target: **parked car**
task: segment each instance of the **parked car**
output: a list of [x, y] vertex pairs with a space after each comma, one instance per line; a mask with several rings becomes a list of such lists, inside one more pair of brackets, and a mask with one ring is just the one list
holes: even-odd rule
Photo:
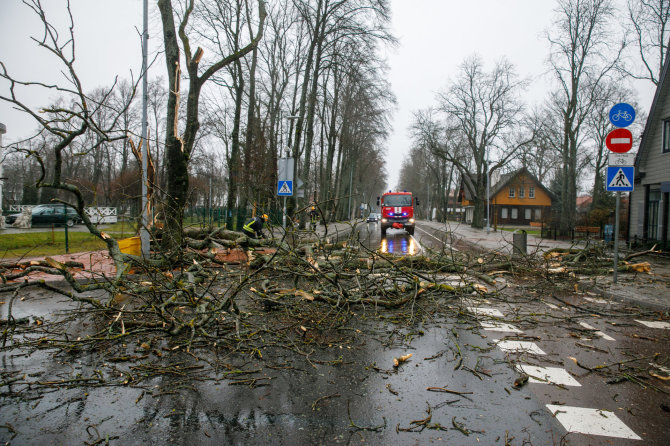
[[[72, 227], [75, 224], [80, 224], [82, 221], [74, 208], [67, 207], [67, 214], [62, 204], [43, 204], [32, 207], [32, 226], [45, 225], [60, 225], [67, 224], [68, 227]], [[13, 224], [21, 213], [7, 215], [5, 220], [7, 225]]]
[[375, 213], [370, 213], [368, 217], [367, 218], [367, 222], [378, 222], [379, 220], [379, 214]]

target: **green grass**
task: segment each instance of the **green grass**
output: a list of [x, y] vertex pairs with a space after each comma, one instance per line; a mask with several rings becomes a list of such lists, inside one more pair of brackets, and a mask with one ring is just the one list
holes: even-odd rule
[[[541, 230], [539, 229], [533, 229], [531, 230], [525, 229], [528, 235], [540, 236], [541, 234]], [[508, 228], [498, 227], [499, 230], [510, 232], [514, 232], [520, 229], [516, 228]]]
[[[13, 234], [4, 234], [0, 235], [0, 258], [40, 257], [65, 254], [65, 233], [61, 230], [52, 232], [36, 232]], [[69, 232], [68, 237], [69, 253], [92, 251], [105, 249], [106, 245], [100, 240], [89, 233], [85, 232]]]
[[107, 224], [101, 225], [98, 229], [112, 235], [116, 238], [120, 238], [131, 237], [137, 235], [137, 228], [135, 224], [127, 221], [120, 221], [113, 224]]

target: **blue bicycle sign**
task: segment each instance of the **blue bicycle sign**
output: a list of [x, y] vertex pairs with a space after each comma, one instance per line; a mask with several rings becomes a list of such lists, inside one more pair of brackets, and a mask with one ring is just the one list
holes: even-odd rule
[[628, 126], [634, 121], [635, 117], [635, 112], [632, 106], [626, 103], [619, 103], [612, 107], [609, 113], [609, 119], [612, 124], [617, 127], [623, 128]]

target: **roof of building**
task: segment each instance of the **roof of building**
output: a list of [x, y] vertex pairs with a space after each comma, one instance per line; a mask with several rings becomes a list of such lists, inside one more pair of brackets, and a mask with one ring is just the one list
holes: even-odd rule
[[635, 172], [636, 176], [640, 174], [639, 165], [643, 152], [645, 152], [651, 143], [647, 142], [650, 141], [651, 128], [652, 124], [656, 118], [657, 113], [660, 113], [660, 108], [661, 96], [667, 88], [666, 81], [668, 78], [667, 74], [670, 66], [670, 50], [666, 55], [658, 85], [656, 89], [648, 117], [643, 131], [638, 150], [635, 159]]
[[578, 196], [576, 199], [576, 205], [577, 207], [584, 206], [590, 204], [593, 200], [591, 196], [587, 195], [581, 195], [583, 196]]
[[[514, 179], [520, 175], [524, 174], [531, 178], [538, 186], [554, 200], [556, 196], [549, 190], [532, 174], [524, 167], [523, 167], [514, 171], [501, 175], [497, 182], [493, 184], [490, 192], [490, 196], [493, 197], [503, 189]], [[474, 184], [470, 173], [463, 176], [464, 181], [465, 197], [468, 201], [472, 201], [474, 196]]]

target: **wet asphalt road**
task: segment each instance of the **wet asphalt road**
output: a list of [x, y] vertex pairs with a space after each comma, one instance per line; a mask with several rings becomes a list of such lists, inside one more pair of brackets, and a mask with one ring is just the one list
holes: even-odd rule
[[[635, 320], [650, 320], [652, 315], [628, 310], [621, 304], [600, 301], [587, 293], [573, 295], [566, 302], [594, 311], [584, 312], [546, 296], [534, 295], [522, 285], [499, 280], [507, 288], [503, 299], [440, 299], [432, 304], [449, 312], [433, 312], [417, 307], [429, 315], [399, 325], [393, 316], [369, 308], [363, 317], [352, 322], [346, 337], [334, 340], [326, 350], [307, 351], [305, 346], [290, 350], [270, 345], [260, 348], [261, 361], [257, 356], [215, 350], [212, 358], [197, 352], [173, 358], [186, 372], [156, 376], [139, 385], [59, 387], [37, 399], [25, 385], [9, 385], [0, 389], [0, 440], [12, 444], [83, 444], [111, 440], [109, 444], [371, 444], [593, 445], [666, 444], [670, 434], [670, 414], [659, 407], [670, 402], [667, 394], [649, 387], [670, 391], [663, 381], [650, 376], [609, 384], [596, 374], [579, 367], [570, 357], [589, 367], [643, 358], [661, 375], [658, 361], [670, 353], [669, 330], [645, 327]], [[49, 350], [15, 351], [10, 349], [0, 352], [3, 373], [19, 370], [30, 380], [42, 382], [92, 376], [92, 370], [123, 375], [124, 367], [112, 363], [107, 353], [71, 353], [54, 356]], [[425, 249], [442, 250], [446, 234], [418, 226], [414, 238], [401, 231], [390, 230], [382, 241], [377, 223], [359, 226], [360, 240], [371, 248], [399, 255], [421, 254]], [[74, 304], [39, 291], [14, 305], [14, 316], [49, 316]], [[517, 391], [514, 387], [518, 366], [562, 369], [580, 385], [531, 381]], [[567, 433], [576, 423], [560, 421], [573, 407], [598, 410], [591, 426], [602, 420], [610, 421], [599, 434]], [[545, 354], [532, 354], [530, 345], [509, 352], [499, 348], [505, 342], [530, 342]], [[626, 431], [612, 426], [616, 419], [642, 441], [606, 435]], [[394, 371], [393, 358], [410, 353], [414, 356]], [[230, 385], [237, 370], [249, 371], [237, 385]], [[73, 337], [86, 331], [85, 327], [68, 327]], [[160, 362], [150, 355], [134, 364]], [[11, 397], [7, 391], [22, 393], [26, 398]], [[555, 419], [547, 406], [560, 408]], [[211, 379], [191, 381], [202, 373]], [[543, 379], [536, 368], [531, 375]], [[428, 387], [447, 389], [456, 393], [449, 393]], [[231, 368], [218, 366], [230, 362]]]
[[[551, 385], [539, 381], [528, 385], [534, 401], [544, 405], [596, 409], [603, 418], [618, 418], [617, 422], [594, 428], [595, 432], [614, 434], [618, 436], [593, 435], [573, 432], [569, 436], [570, 444], [582, 445], [601, 444], [636, 444], [641, 440], [646, 444], [670, 444], [670, 387], [665, 379], [654, 379], [653, 375], [666, 376], [670, 375], [670, 323], [653, 324], [658, 314], [621, 303], [606, 300], [587, 291], [572, 292], [564, 303], [547, 296], [528, 296], [522, 284], [505, 284], [512, 295], [506, 302], [474, 301], [471, 306], [501, 311], [502, 316], [476, 315], [485, 324], [498, 325], [481, 331], [483, 336], [495, 339], [528, 342], [523, 349], [506, 352], [506, 359], [516, 367], [521, 366], [529, 374], [549, 371], [564, 371], [575, 379], [568, 385]], [[381, 239], [381, 246], [416, 246], [416, 253], [421, 254], [421, 249], [455, 249], [444, 232], [417, 224], [414, 238], [401, 231], [390, 234], [388, 243]], [[600, 367], [617, 370], [619, 362], [626, 363], [636, 358], [646, 358], [648, 366], [639, 374], [626, 372], [608, 382], [579, 366]], [[524, 348], [538, 346], [544, 354], [532, 354]], [[561, 427], [569, 429], [579, 423], [569, 419]], [[371, 243], [376, 243], [374, 228], [369, 228]], [[413, 250], [402, 249], [402, 255], [413, 254]], [[581, 307], [579, 311], [569, 304]], [[643, 325], [651, 321], [651, 327]]]

